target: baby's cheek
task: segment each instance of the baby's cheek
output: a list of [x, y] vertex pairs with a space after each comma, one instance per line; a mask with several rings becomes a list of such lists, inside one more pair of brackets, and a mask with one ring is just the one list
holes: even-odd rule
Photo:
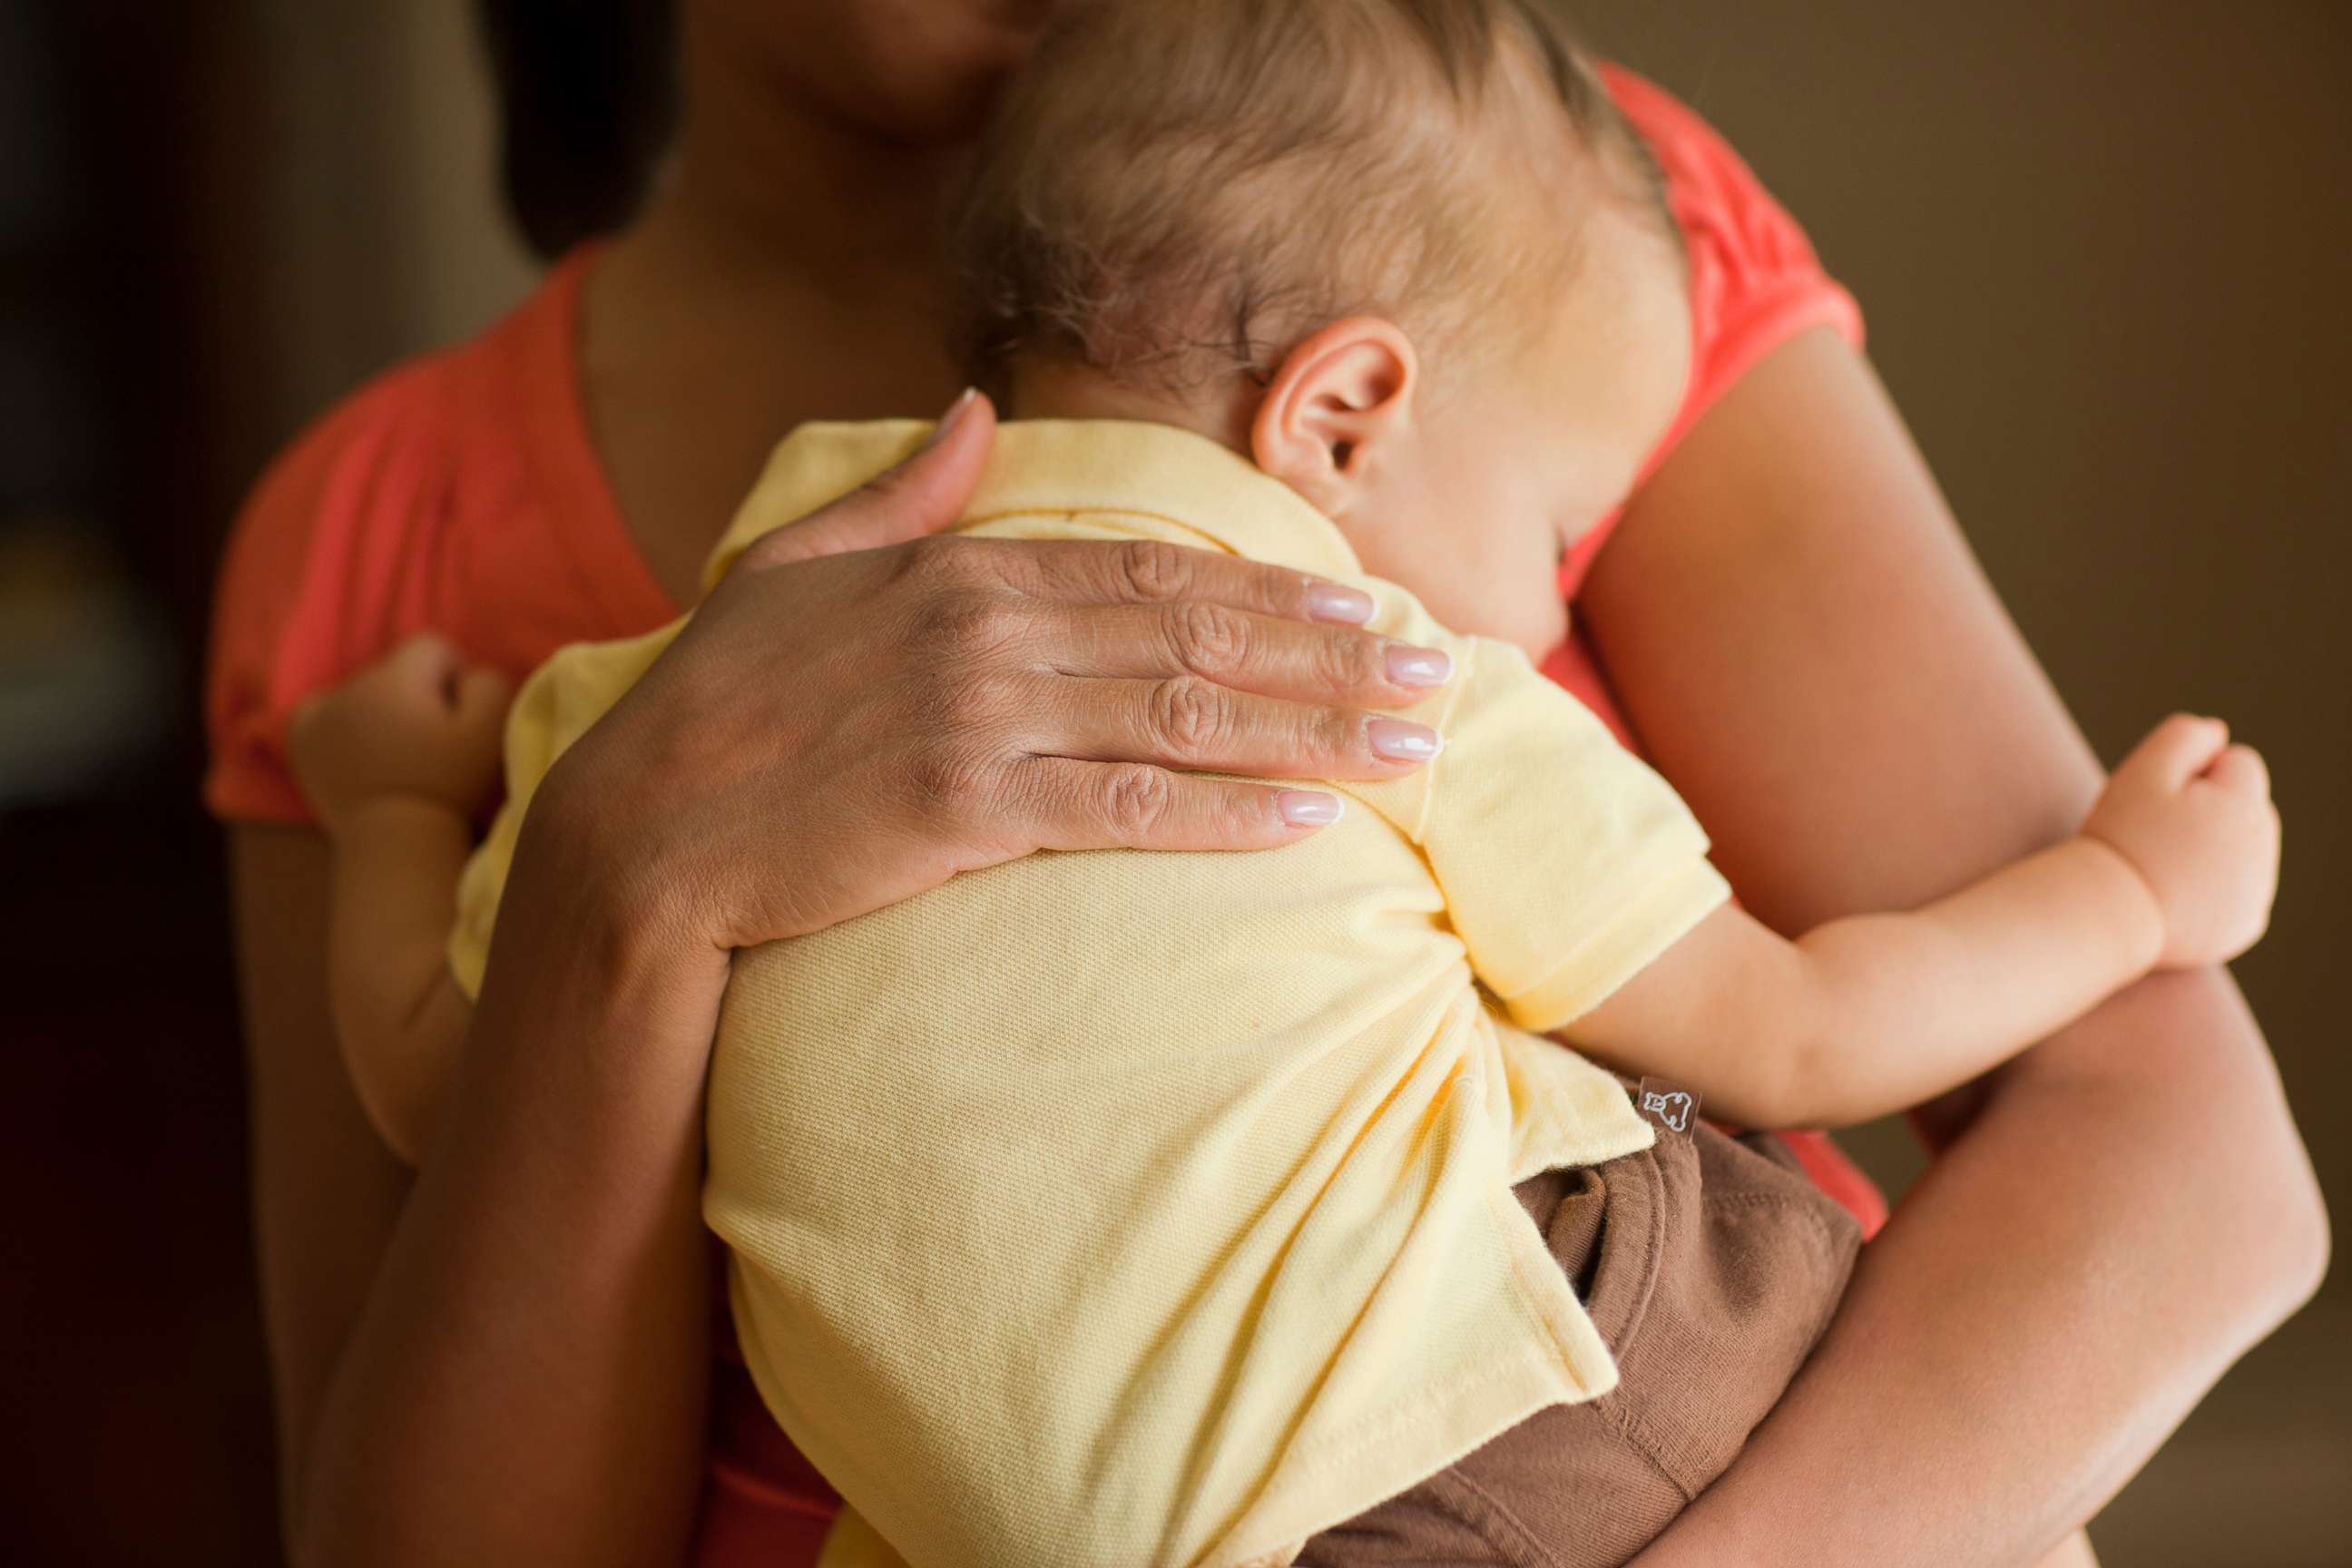
[[1558, 594], [1554, 572], [1536, 566], [1492, 571], [1477, 579], [1452, 582], [1442, 604], [1424, 592], [1421, 596], [1432, 614], [1454, 631], [1515, 644], [1538, 664], [1565, 639], [1569, 626], [1569, 609]]
[[1538, 583], [1513, 589], [1524, 601], [1525, 624], [1522, 632], [1508, 637], [1526, 652], [1531, 662], [1539, 665], [1567, 639], [1570, 626], [1570, 607], [1558, 593], [1555, 574], [1546, 574]]
[[1431, 527], [1419, 519], [1429, 514], [1453, 518], [1508, 517], [1527, 504], [1514, 495], [1475, 504], [1424, 509], [1412, 527], [1381, 534], [1360, 528], [1349, 534], [1366, 573], [1404, 586], [1443, 625], [1455, 632], [1514, 643], [1538, 659], [1565, 638], [1568, 610], [1559, 596], [1557, 564], [1548, 536], [1536, 527]]

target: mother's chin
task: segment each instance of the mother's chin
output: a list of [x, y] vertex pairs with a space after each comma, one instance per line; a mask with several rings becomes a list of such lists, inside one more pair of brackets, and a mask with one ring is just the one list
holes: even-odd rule
[[778, 96], [868, 136], [912, 148], [955, 144], [976, 134], [1003, 79], [1025, 59], [1056, 14], [1076, 0], [867, 0], [847, 6], [832, 0], [686, 0], [686, 47], [709, 61], [728, 61], [766, 76]]

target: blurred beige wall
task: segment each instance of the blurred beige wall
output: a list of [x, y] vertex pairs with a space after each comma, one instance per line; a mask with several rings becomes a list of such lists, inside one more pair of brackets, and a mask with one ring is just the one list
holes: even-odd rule
[[495, 109], [467, 0], [257, 0], [266, 109], [259, 144], [264, 233], [258, 265], [264, 295], [273, 302], [267, 357], [282, 426], [320, 410], [360, 378], [420, 346], [457, 341], [488, 323], [526, 292], [538, 271], [505, 217], [497, 189]]
[[[2335, 1200], [2352, 1203], [2351, 1080], [2336, 966], [2352, 936], [2341, 890], [2352, 878], [2344, 780], [2352, 775], [2352, 637], [2341, 602], [2352, 566], [2352, 326], [2344, 259], [2352, 254], [2352, 5], [2324, 0], [2226, 6], [2192, 0], [1895, 5], [1880, 0], [1589, 0], [1581, 14], [1599, 41], [1707, 113], [1805, 222], [1870, 315], [1872, 349], [2001, 594], [2103, 754], [2112, 759], [2151, 721], [2176, 706], [2222, 712], [2272, 755], [2289, 826], [2287, 871], [2272, 941], [2240, 965]], [[271, 125], [264, 266], [278, 309], [268, 354], [289, 424], [402, 351], [460, 337], [492, 318], [533, 276], [496, 206], [485, 82], [458, 0], [267, 0]], [[2096, 1530], [2111, 1563], [2292, 1568], [2352, 1563], [2352, 1310], [2340, 1285], [2238, 1373]], [[1919, 1166], [1906, 1131], [1881, 1126], [1853, 1141], [1881, 1179], [1898, 1190]]]

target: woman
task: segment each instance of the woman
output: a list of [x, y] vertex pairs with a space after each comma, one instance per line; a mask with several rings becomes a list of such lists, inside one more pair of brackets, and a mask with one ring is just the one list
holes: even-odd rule
[[[891, 482], [806, 521], [768, 570], [731, 579], [691, 637], [562, 764], [530, 819], [450, 1126], [414, 1174], [370, 1133], [336, 1056], [322, 993], [323, 852], [283, 773], [282, 723], [298, 699], [426, 623], [516, 670], [562, 640], [644, 630], [692, 596], [698, 563], [776, 435], [803, 418], [877, 416], [947, 405], [955, 384], [925, 326], [930, 212], [951, 153], [1050, 7], [961, 0], [683, 0], [679, 47], [688, 116], [671, 179], [610, 248], [573, 256], [517, 319], [473, 347], [400, 372], [330, 416], [263, 482], [224, 576], [210, 799], [230, 826], [255, 1079], [257, 1198], [292, 1552], [299, 1562], [809, 1562], [824, 1506], [727, 1370], [711, 1376], [709, 1262], [695, 1210], [700, 1081], [728, 949], [824, 925], [1039, 844], [1276, 842], [1272, 798], [1119, 763], [1310, 776], [1381, 768], [1363, 711], [1391, 701], [1379, 656], [1296, 582], [1096, 552], [911, 541], [952, 518], [987, 442], [984, 406]], [[1610, 675], [1571, 648], [1554, 672], [1622, 713], [1703, 818], [1749, 907], [1784, 926], [1921, 900], [2074, 826], [2099, 773], [1985, 585], [1854, 342], [1852, 309], [1738, 161], [1664, 95], [1622, 78], [1611, 86], [1661, 153], [1692, 247], [1701, 359], [1691, 408], [1619, 526], [1570, 564], [1581, 619]], [[2223, 1368], [2313, 1289], [2326, 1256], [2325, 1217], [2262, 1041], [2223, 975], [2154, 980], [1968, 1094], [1920, 1112], [1937, 1163], [1866, 1257], [1831, 1336], [1746, 1456], [1643, 1559], [1646, 1563], [2025, 1562], [2047, 1553], [2118, 1488]], [[1206, 722], [1174, 727], [1129, 684], [1052, 675], [1092, 658], [1147, 678], [1204, 673], [1223, 682]], [[1197, 601], [1250, 615], [1249, 663], [1195, 670], [1180, 633]]]

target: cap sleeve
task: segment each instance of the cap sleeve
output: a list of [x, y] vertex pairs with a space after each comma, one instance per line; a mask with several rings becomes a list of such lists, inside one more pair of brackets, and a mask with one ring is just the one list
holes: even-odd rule
[[1852, 295], [1826, 273], [1806, 233], [1721, 136], [1693, 110], [1654, 84], [1621, 68], [1606, 67], [1601, 73], [1612, 96], [1651, 148], [1667, 179], [1670, 203], [1690, 256], [1696, 341], [1693, 382], [1681, 423], [1685, 427], [1770, 349], [1811, 326], [1827, 325], [1858, 347], [1864, 337], [1863, 317]]
[[332, 410], [277, 459], [255, 487], [231, 531], [215, 592], [205, 694], [209, 757], [202, 792], [208, 810], [222, 819], [293, 824], [314, 820], [290, 773], [285, 744], [287, 721], [296, 705], [393, 645], [402, 629], [404, 595], [413, 596], [414, 576], [404, 569], [439, 503], [431, 429], [434, 367], [425, 363], [392, 374]]
[[[1671, 430], [1644, 465], [1643, 476], [1655, 470], [1706, 413], [1756, 363], [1780, 345], [1814, 327], [1827, 327], [1858, 349], [1865, 338], [1863, 315], [1853, 296], [1826, 272], [1804, 230], [1720, 135], [1690, 109], [1647, 79], [1614, 65], [1603, 65], [1599, 72], [1613, 100], [1649, 146], [1667, 182], [1669, 205], [1683, 234], [1689, 264], [1694, 358], [1685, 403]], [[1561, 568], [1560, 590], [1571, 599], [1619, 519], [1613, 514], [1581, 538]]]
[[1558, 1028], [1597, 1005], [1729, 898], [1727, 883], [1706, 858], [1709, 842], [1693, 814], [1659, 775], [1619, 744], [1598, 717], [1534, 669], [1517, 647], [1486, 639], [1466, 639], [1472, 655], [1446, 729], [1447, 748], [1432, 766], [1421, 843], [1476, 974], [1521, 1026], [1539, 1032]]
[[1708, 840], [1693, 813], [1661, 777], [1623, 746], [1598, 715], [1534, 668], [1516, 646], [1448, 632], [1409, 595], [1384, 584], [1377, 630], [1453, 654], [1456, 674], [1440, 692], [1408, 713], [1444, 733], [1446, 746], [1435, 762], [1395, 780], [1336, 784], [1393, 826], [1422, 851], [1475, 974], [1523, 1028], [1547, 1033], [1588, 1012], [1729, 898], [1727, 884], [1707, 859]]

